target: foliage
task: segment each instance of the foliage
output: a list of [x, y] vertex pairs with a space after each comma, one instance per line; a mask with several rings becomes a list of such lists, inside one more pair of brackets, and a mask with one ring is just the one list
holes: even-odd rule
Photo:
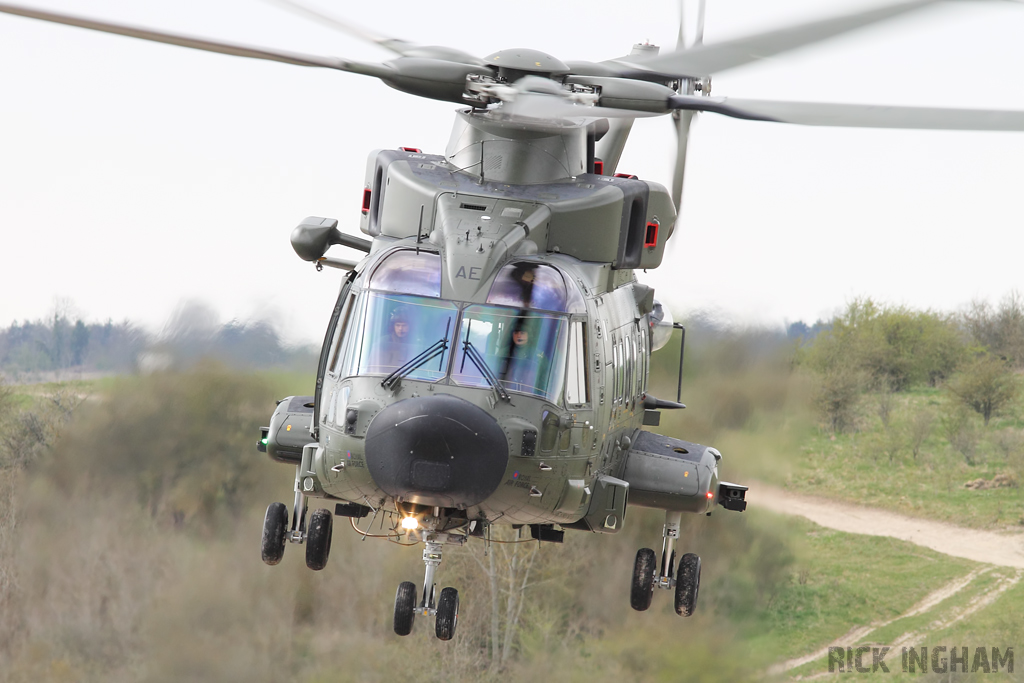
[[143, 380], [128, 379], [118, 382], [108, 396], [83, 408], [82, 419], [76, 422], [56, 448], [48, 473], [61, 489], [68, 492], [81, 487], [99, 493], [120, 490], [134, 491], [140, 504], [155, 518], [169, 519], [180, 525], [198, 519], [207, 521], [218, 508], [236, 513], [254, 480], [253, 450], [239, 445], [252, 441], [273, 406], [272, 394], [258, 378], [234, 375], [219, 365], [206, 364], [187, 374], [162, 373]]
[[292, 348], [284, 344], [273, 325], [265, 321], [244, 322], [233, 320], [221, 326], [214, 311], [203, 305], [193, 302], [180, 307], [161, 336], [154, 336], [128, 321], [121, 322], [89, 323], [71, 314], [69, 304], [58, 307], [57, 311], [44, 320], [11, 324], [7, 329], [0, 330], [0, 370], [14, 376], [53, 373], [64, 376], [68, 370], [104, 373], [123, 373], [141, 369], [146, 371], [189, 368], [209, 357], [236, 368], [263, 369], [274, 367], [315, 368], [315, 351], [309, 347]]
[[1019, 368], [1024, 367], [1024, 299], [1019, 292], [1013, 291], [1004, 297], [997, 308], [986, 302], [974, 301], [962, 315], [964, 325], [978, 344], [986, 348], [994, 355], [1008, 362], [1012, 367]]
[[831, 329], [820, 334], [802, 355], [803, 362], [822, 374], [863, 372], [872, 387], [902, 391], [918, 384], [926, 383], [932, 386], [953, 372], [964, 352], [964, 341], [952, 317], [929, 311], [916, 311], [900, 306], [882, 306], [869, 299], [852, 301], [843, 314], [833, 319]]
[[1004, 360], [986, 354], [978, 357], [965, 365], [948, 385], [949, 392], [964, 405], [981, 415], [986, 427], [993, 416], [1015, 400], [1020, 390], [1020, 381]]
[[840, 365], [825, 369], [822, 373], [817, 389], [814, 395], [814, 401], [821, 414], [826, 418], [831, 433], [843, 433], [854, 425], [865, 379], [862, 372], [846, 366]]
[[50, 371], [57, 371], [86, 365], [100, 371], [125, 371], [133, 368], [135, 358], [145, 345], [146, 337], [142, 331], [127, 321], [119, 324], [109, 321], [101, 324], [87, 323], [80, 319], [74, 321], [62, 314], [56, 313], [45, 321], [13, 323], [5, 330], [0, 330], [0, 367], [11, 373]]
[[932, 428], [935, 418], [935, 413], [929, 409], [924, 409], [915, 413], [910, 422], [909, 427], [909, 446], [915, 460], [917, 459], [922, 446], [931, 434]]

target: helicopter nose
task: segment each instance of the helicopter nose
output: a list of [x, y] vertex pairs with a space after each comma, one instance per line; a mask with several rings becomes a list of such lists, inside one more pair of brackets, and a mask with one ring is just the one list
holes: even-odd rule
[[376, 484], [389, 495], [413, 503], [443, 507], [468, 507], [484, 501], [500, 484], [508, 462], [508, 443], [503, 430], [492, 416], [478, 406], [455, 396], [440, 394], [402, 400], [385, 408], [371, 422], [366, 433], [365, 456], [368, 469]]

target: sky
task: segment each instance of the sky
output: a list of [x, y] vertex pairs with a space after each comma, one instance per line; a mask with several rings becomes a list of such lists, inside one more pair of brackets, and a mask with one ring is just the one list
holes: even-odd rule
[[[287, 240], [293, 227], [309, 214], [337, 218], [343, 231], [356, 235], [366, 158], [371, 149], [411, 146], [443, 154], [457, 105], [414, 98], [360, 75], [206, 53], [0, 14], [0, 281], [0, 325], [46, 316], [58, 302], [90, 321], [131, 319], [157, 332], [183, 302], [205, 300], [223, 320], [269, 319], [294, 343], [317, 343], [322, 337], [341, 277], [339, 270], [318, 272], [294, 255]], [[681, 216], [662, 268], [638, 275], [679, 315], [703, 309], [734, 323], [780, 325], [830, 316], [856, 297], [948, 312], [977, 299], [995, 302], [1013, 289], [1024, 289], [1023, 133], [853, 130], [743, 121], [702, 113], [693, 125]], [[1014, 109], [1023, 109], [1024, 2], [947, 2], [844, 37], [714, 76], [713, 95], [766, 99]], [[678, 3], [665, 0], [487, 3], [390, 1], [357, 4], [320, 0], [318, 5], [379, 32], [425, 44], [449, 45], [480, 56], [509, 47], [533, 47], [569, 61], [616, 58], [644, 39], [670, 50], [676, 42]], [[391, 54], [259, 0], [32, 0], [32, 6], [219, 39], [369, 61], [385, 61]], [[857, 0], [708, 0], [705, 37], [707, 43], [869, 5]], [[618, 170], [669, 185], [675, 144], [669, 118], [638, 120]]]

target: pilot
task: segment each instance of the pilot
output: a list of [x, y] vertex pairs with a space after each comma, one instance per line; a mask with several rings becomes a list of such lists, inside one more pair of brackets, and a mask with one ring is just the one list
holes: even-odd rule
[[515, 264], [511, 273], [511, 278], [518, 284], [519, 288], [520, 304], [524, 307], [530, 308], [533, 296], [533, 291], [537, 265], [532, 263], [520, 262]]
[[531, 342], [526, 318], [520, 317], [515, 320], [507, 355], [501, 359], [498, 376], [506, 387], [513, 390], [534, 393], [538, 391], [536, 386], [537, 380], [538, 367], [543, 355], [536, 352]]
[[375, 351], [373, 365], [377, 370], [392, 371], [400, 367], [411, 358], [412, 327], [409, 312], [405, 307], [400, 307], [391, 312], [388, 323], [388, 331]]

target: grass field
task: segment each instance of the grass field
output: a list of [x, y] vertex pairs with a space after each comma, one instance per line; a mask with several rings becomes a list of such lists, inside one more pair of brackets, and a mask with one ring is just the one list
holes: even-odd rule
[[[446, 554], [440, 581], [459, 587], [463, 602], [459, 633], [451, 644], [438, 643], [421, 622], [411, 637], [399, 640], [389, 629], [394, 587], [404, 579], [420, 580], [420, 549], [362, 540], [338, 521], [331, 561], [320, 574], [305, 569], [301, 547], [290, 547], [281, 566], [267, 568], [257, 557], [263, 510], [271, 500], [291, 500], [292, 471], [254, 451], [256, 427], [268, 420], [275, 398], [310, 392], [312, 376], [285, 372], [242, 377], [211, 366], [194, 375], [112, 378], [63, 385], [14, 387], [10, 408], [44, 410], [54, 391], [89, 397], [49, 451], [22, 471], [3, 470], [7, 510], [17, 510], [17, 528], [0, 528], [0, 565], [11, 578], [0, 606], [0, 665], [9, 681], [269, 680], [322, 681], [485, 681], [533, 679], [568, 681], [763, 681], [769, 668], [849, 636], [851, 647], [913, 636], [911, 645], [1014, 645], [1024, 629], [1024, 584], [1013, 570], [986, 567], [890, 539], [840, 533], [755, 509], [686, 520], [680, 545], [704, 558], [700, 608], [691, 620], [675, 616], [668, 591], [658, 591], [651, 611], [637, 614], [628, 607], [629, 576], [637, 547], [660, 547], [662, 514], [633, 507], [624, 530], [614, 537], [568, 532], [565, 545], [511, 546], [519, 555], [496, 554], [503, 572], [531, 557], [533, 570], [507, 660], [493, 664], [489, 626], [493, 613], [484, 548], [478, 544]], [[909, 451], [895, 453], [892, 464], [871, 445], [885, 430], [866, 404], [860, 432], [830, 439], [806, 408], [804, 380], [753, 365], [740, 374], [696, 377], [688, 387], [696, 399], [683, 415], [668, 415], [662, 431], [716, 445], [724, 452], [723, 477], [736, 481], [763, 479], [816, 495], [832, 496], [968, 525], [1013, 527], [1022, 513], [1019, 489], [965, 490], [963, 480], [993, 477], [1013, 466], [994, 441], [984, 434], [971, 467], [945, 443], [937, 423], [915, 459]], [[890, 423], [897, 424], [942, 398], [930, 390], [903, 395]], [[827, 674], [826, 656], [772, 676], [782, 678]], [[965, 586], [915, 614], [912, 609], [928, 595], [969, 576]], [[898, 655], [889, 659], [892, 680], [902, 680]], [[1018, 426], [1006, 420], [991, 425], [989, 434]]]
[[[791, 461], [790, 470], [771, 479], [796, 491], [841, 499], [968, 527], [1024, 530], [1024, 496], [1019, 486], [974, 490], [965, 488], [965, 483], [979, 479], [991, 480], [999, 474], [1008, 474], [1020, 482], [1024, 467], [1024, 454], [1012, 451], [1008, 453], [998, 445], [1001, 438], [1020, 429], [1021, 421], [1011, 418], [997, 418], [987, 427], [977, 426], [977, 444], [972, 463], [952, 448], [943, 433], [940, 412], [944, 398], [937, 389], [911, 391], [896, 396], [888, 431], [877, 416], [867, 414], [859, 432], [831, 436], [820, 430], [809, 430]], [[909, 444], [908, 424], [925, 410], [936, 414], [915, 458]], [[864, 402], [869, 404], [876, 397], [868, 396]]]

